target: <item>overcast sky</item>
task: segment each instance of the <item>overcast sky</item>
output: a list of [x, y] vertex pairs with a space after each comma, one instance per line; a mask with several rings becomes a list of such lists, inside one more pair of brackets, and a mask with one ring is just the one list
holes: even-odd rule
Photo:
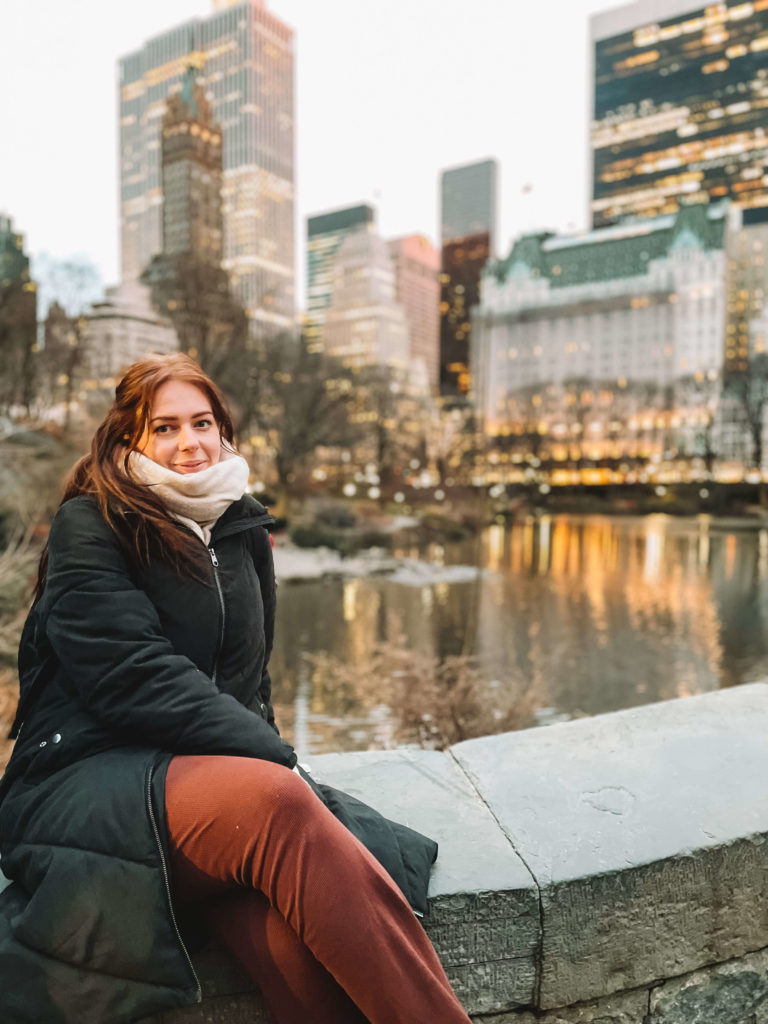
[[[297, 88], [297, 261], [303, 282], [305, 216], [365, 200], [378, 206], [380, 231], [387, 237], [418, 232], [438, 241], [438, 174], [442, 168], [494, 156], [500, 161], [500, 215], [497, 248], [502, 255], [519, 231], [545, 227], [562, 230], [587, 226], [588, 16], [613, 5], [608, 0], [305, 0], [268, 0], [268, 8], [295, 29]], [[1, 0], [0, 11], [0, 207], [25, 236], [27, 251], [63, 258], [82, 253], [99, 267], [106, 284], [118, 280], [117, 60], [152, 36], [212, 9], [212, 0], [132, 0], [127, 4], [98, 0]]]

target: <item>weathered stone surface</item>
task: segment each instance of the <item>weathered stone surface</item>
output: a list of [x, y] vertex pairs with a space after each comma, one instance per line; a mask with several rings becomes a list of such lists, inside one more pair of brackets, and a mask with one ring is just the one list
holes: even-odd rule
[[207, 997], [236, 995], [253, 991], [254, 985], [244, 968], [225, 950], [219, 947], [211, 947], [194, 955], [194, 965], [203, 991]]
[[156, 1015], [139, 1022], [139, 1024], [268, 1024], [268, 1017], [260, 994], [245, 971], [227, 951], [218, 947], [212, 947], [194, 955], [193, 960], [203, 993], [203, 1003]]
[[139, 1023], [143, 1024], [269, 1024], [269, 1018], [260, 995], [252, 994], [233, 997], [206, 998], [203, 1003], [195, 1006], [168, 1012]]
[[452, 750], [542, 888], [543, 923], [541, 1008], [548, 1009], [650, 984], [657, 979], [682, 974], [768, 944], [768, 901], [763, 897], [768, 869], [768, 802], [765, 798], [765, 779], [768, 775], [768, 684], [753, 685], [536, 730], [469, 741]]
[[475, 1024], [644, 1024], [648, 1005], [648, 991], [643, 989], [630, 992], [618, 993], [598, 999], [568, 1007], [551, 1010], [538, 1016], [528, 1011], [519, 1011], [501, 1015], [481, 1015], [472, 1017]]
[[651, 1009], [647, 1024], [768, 1024], [768, 949], [732, 961], [691, 973], [685, 977], [671, 980], [652, 990], [650, 1003]]
[[530, 874], [450, 754], [433, 751], [401, 750], [318, 756], [311, 760], [312, 773], [318, 780], [340, 788], [378, 808], [384, 814], [435, 838], [441, 850], [430, 882], [430, 909], [424, 924], [462, 1002], [475, 1013], [532, 1005], [535, 988], [535, 957], [540, 937], [539, 894]]

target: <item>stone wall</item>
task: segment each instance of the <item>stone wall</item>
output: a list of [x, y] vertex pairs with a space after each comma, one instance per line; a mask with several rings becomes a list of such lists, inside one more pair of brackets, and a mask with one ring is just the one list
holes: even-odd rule
[[[445, 752], [404, 750], [319, 756], [309, 763], [315, 777], [354, 794], [392, 817], [437, 838], [441, 848], [430, 886], [430, 911], [424, 922], [460, 998], [477, 1023], [500, 1024], [768, 1024], [768, 684], [760, 683], [583, 720], [465, 742]], [[245, 976], [220, 952], [212, 950], [197, 959], [205, 994], [203, 1005], [157, 1016], [144, 1024], [268, 1024], [262, 1004]]]

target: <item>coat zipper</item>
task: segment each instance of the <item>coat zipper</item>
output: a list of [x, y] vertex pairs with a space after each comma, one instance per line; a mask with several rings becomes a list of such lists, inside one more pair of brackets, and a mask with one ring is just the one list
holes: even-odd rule
[[202, 1002], [202, 991], [199, 979], [189, 954], [180, 933], [174, 912], [168, 870], [153, 807], [151, 795], [151, 785], [154, 772], [154, 764], [148, 768], [147, 775], [146, 799], [149, 816], [161, 863], [162, 873], [166, 891], [170, 916], [177, 939], [195, 981], [196, 987], [196, 1003]]
[[216, 683], [217, 669], [218, 660], [222, 645], [225, 628], [225, 607], [222, 589], [218, 571], [219, 563], [213, 547], [208, 545], [208, 550], [211, 558], [218, 597], [220, 614], [219, 629], [211, 677], [213, 682]]

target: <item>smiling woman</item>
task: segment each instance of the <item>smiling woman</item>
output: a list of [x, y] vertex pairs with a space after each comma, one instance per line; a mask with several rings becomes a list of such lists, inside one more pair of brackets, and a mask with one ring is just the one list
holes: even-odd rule
[[218, 463], [221, 457], [221, 438], [207, 396], [198, 386], [181, 380], [169, 380], [158, 388], [152, 401], [152, 414], [138, 447], [140, 451], [153, 461], [164, 467], [183, 474], [199, 472]]
[[0, 1020], [27, 1024], [122, 1024], [201, 999], [180, 918], [218, 933], [259, 985], [276, 1024], [422, 1024], [470, 1024], [415, 914], [426, 909], [427, 879], [437, 851], [433, 841], [298, 773], [295, 754], [275, 727], [268, 667], [275, 614], [275, 584], [266, 508], [244, 493], [249, 468], [235, 448], [231, 420], [219, 389], [187, 355], [143, 358], [128, 369], [88, 454], [73, 469], [40, 568], [36, 599], [25, 625], [19, 653], [20, 701], [14, 728], [18, 739], [0, 788], [0, 853], [3, 871], [14, 883], [0, 894]]

